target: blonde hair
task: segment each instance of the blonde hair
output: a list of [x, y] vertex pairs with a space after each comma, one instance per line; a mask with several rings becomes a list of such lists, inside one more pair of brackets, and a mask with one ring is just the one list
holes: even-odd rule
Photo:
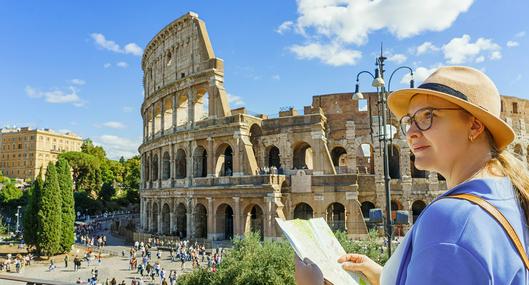
[[486, 133], [491, 149], [491, 154], [492, 158], [487, 163], [487, 169], [491, 173], [498, 176], [507, 176], [513, 185], [517, 197], [524, 212], [527, 224], [529, 225], [529, 170], [522, 160], [508, 150], [498, 150], [490, 132], [486, 129], [485, 133]]

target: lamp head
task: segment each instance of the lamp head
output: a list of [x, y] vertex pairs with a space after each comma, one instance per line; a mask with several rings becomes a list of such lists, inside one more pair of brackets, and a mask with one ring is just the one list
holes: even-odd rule
[[357, 100], [364, 99], [364, 98], [363, 94], [359, 91], [359, 84], [357, 83], [355, 87], [355, 93], [354, 93], [352, 98], [353, 100]]
[[375, 69], [375, 78], [372, 83], [372, 86], [375, 87], [380, 88], [378, 87], [383, 87], [385, 84], [384, 80], [380, 77], [379, 68]]

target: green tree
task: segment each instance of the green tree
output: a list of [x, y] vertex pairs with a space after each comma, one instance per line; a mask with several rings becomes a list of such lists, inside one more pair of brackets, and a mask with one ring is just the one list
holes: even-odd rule
[[28, 202], [25, 208], [23, 218], [23, 226], [24, 230], [23, 234], [25, 242], [30, 246], [36, 246], [37, 242], [36, 238], [39, 226], [37, 217], [39, 206], [40, 197], [42, 189], [43, 184], [42, 175], [42, 167], [37, 177], [28, 191]]
[[79, 191], [85, 191], [91, 195], [94, 199], [98, 198], [103, 181], [100, 167], [102, 163], [93, 155], [81, 152], [65, 152], [60, 155], [59, 158], [63, 158], [67, 160], [72, 169], [72, 176], [76, 192]]
[[103, 148], [104, 147], [98, 146], [94, 146], [92, 141], [90, 140], [92, 139], [86, 139], [83, 143], [81, 147], [81, 151], [84, 153], [92, 155], [96, 157], [99, 161], [103, 161], [106, 160], [106, 153]]
[[65, 159], [61, 158], [56, 162], [57, 173], [58, 175], [58, 181], [61, 195], [61, 207], [62, 211], [61, 220], [62, 225], [61, 230], [61, 248], [63, 252], [68, 252], [74, 242], [74, 233], [75, 213], [73, 189], [73, 183], [72, 181], [69, 163]]
[[60, 196], [60, 191], [57, 172], [55, 165], [51, 162], [48, 165], [43, 186], [40, 197], [39, 210], [37, 216], [38, 221], [37, 242], [37, 248], [40, 253], [50, 256], [59, 253], [61, 250], [61, 233], [62, 225], [61, 221], [62, 209], [62, 200]]
[[13, 184], [11, 183], [6, 183], [0, 191], [0, 203], [6, 205], [22, 198], [23, 194], [24, 193]]

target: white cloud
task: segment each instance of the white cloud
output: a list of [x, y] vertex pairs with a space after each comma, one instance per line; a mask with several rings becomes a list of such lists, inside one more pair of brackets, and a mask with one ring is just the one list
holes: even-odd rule
[[525, 36], [526, 34], [526, 32], [525, 31], [522, 31], [518, 32], [516, 35], [515, 33], [515, 37], [520, 38]]
[[132, 54], [137, 56], [141, 56], [143, 51], [141, 47], [134, 43], [130, 43], [126, 45], [125, 44], [124, 51], [127, 54]]
[[127, 68], [128, 67], [128, 63], [122, 61], [117, 63], [116, 62], [116, 66], [123, 68]]
[[482, 52], [490, 52], [489, 58], [495, 60], [501, 58], [501, 47], [490, 39], [482, 38], [477, 39], [473, 44], [469, 35], [466, 34], [459, 38], [453, 38], [449, 43], [445, 44], [442, 48], [444, 55], [445, 59], [447, 59], [450, 64], [460, 64], [473, 61], [476, 58], [480, 56]]
[[42, 91], [34, 88], [30, 86], [26, 86], [25, 90], [27, 95], [32, 98], [43, 98], [46, 102], [54, 104], [64, 104], [69, 103], [77, 107], [85, 106], [85, 102], [79, 97], [78, 93], [78, 89], [72, 86], [70, 86], [65, 90], [56, 89], [47, 91]]
[[129, 106], [125, 106], [122, 108], [123, 112], [129, 113], [133, 111], [133, 107]]
[[406, 61], [407, 59], [407, 57], [403, 54], [395, 54], [388, 57], [388, 61], [395, 62], [393, 63], [400, 64]]
[[111, 63], [106, 63], [102, 66], [106, 69], [108, 68], [111, 67]]
[[282, 23], [276, 30], [277, 33], [282, 34], [287, 31], [291, 30], [293, 25], [293, 22], [291, 21], [286, 21]]
[[276, 74], [275, 74], [273, 76], [272, 74], [272, 79], [275, 80], [280, 80], [280, 75]]
[[122, 156], [126, 158], [129, 158], [135, 155], [138, 155], [138, 148], [140, 144], [140, 139], [134, 140], [118, 136], [105, 134], [96, 138], [94, 141], [94, 144], [103, 146], [107, 153], [107, 156], [112, 159], [118, 159]]
[[485, 56], [481, 55], [482, 56], [477, 57], [475, 61], [476, 63], [480, 63], [485, 61]]
[[386, 29], [398, 38], [405, 38], [417, 35], [424, 31], [441, 31], [449, 28], [460, 14], [467, 11], [474, 0], [432, 0], [428, 1], [416, 0], [394, 0], [380, 1], [358, 0], [297, 0], [299, 15], [295, 23], [298, 33], [307, 35], [312, 34], [338, 40], [345, 43], [353, 43], [359, 45], [366, 43], [369, 32]]
[[292, 52], [296, 55], [298, 59], [318, 59], [322, 62], [326, 64], [334, 66], [351, 65], [355, 65], [361, 57], [361, 52], [356, 50], [346, 49], [342, 45], [334, 43], [330, 44], [311, 43], [306, 45], [294, 45], [289, 48], [291, 52]]
[[71, 84], [76, 85], [82, 85], [86, 84], [86, 81], [85, 81], [81, 79], [72, 79], [70, 82]]
[[237, 106], [241, 106], [245, 104], [241, 97], [234, 95], [228, 93], [228, 101], [230, 105]]
[[[440, 64], [437, 65], [430, 68], [423, 67], [419, 67], [415, 68], [414, 72], [414, 76], [413, 76], [416, 88], [419, 85], [437, 69], [440, 65]], [[400, 83], [405, 84], [409, 84], [409, 83], [411, 79], [411, 75], [408, 73], [401, 79]]]
[[131, 54], [137, 56], [141, 56], [143, 51], [136, 43], [128, 43], [122, 48], [114, 41], [106, 39], [104, 35], [100, 33], [92, 33], [91, 36], [97, 46], [103, 49], [105, 49], [113, 52], [127, 54]]
[[123, 123], [115, 121], [109, 121], [104, 123], [103, 122], [103, 126], [108, 127], [106, 128], [119, 129], [123, 129], [127, 127], [123, 124]]
[[506, 45], [506, 46], [510, 48], [519, 46], [519, 43], [516, 41], [511, 41], [511, 40], [507, 42]]
[[417, 47], [416, 50], [416, 55], [421, 55], [428, 52], [433, 52], [440, 51], [438, 50], [440, 49], [430, 42], [424, 42], [424, 43]]

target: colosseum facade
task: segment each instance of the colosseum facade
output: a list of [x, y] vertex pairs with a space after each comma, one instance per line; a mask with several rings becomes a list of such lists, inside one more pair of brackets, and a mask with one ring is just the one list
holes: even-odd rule
[[[143, 80], [145, 97], [141, 109], [144, 130], [143, 143], [139, 148], [142, 164], [142, 180], [140, 192], [140, 232], [215, 240], [223, 240], [254, 230], [260, 231], [265, 238], [274, 238], [281, 235], [274, 218], [300, 218], [323, 217], [333, 229], [345, 230], [351, 237], [368, 233], [365, 219], [372, 208], [385, 208], [385, 197], [381, 149], [377, 138], [380, 131], [372, 127], [380, 117], [376, 105], [377, 93], [364, 93], [365, 101], [352, 100], [352, 93], [329, 94], [312, 97], [312, 105], [304, 107], [302, 114], [293, 108], [280, 110], [279, 116], [249, 115], [244, 108], [230, 109], [224, 85], [224, 62], [215, 56], [204, 22], [195, 14], [190, 12], [167, 25], [148, 44], [142, 57]], [[409, 211], [410, 225], [426, 205], [435, 197], [446, 190], [446, 183], [438, 174], [415, 169], [411, 152], [397, 127], [389, 148], [392, 203], [392, 209]], [[516, 130], [517, 136], [511, 147], [527, 163], [529, 153], [527, 131], [527, 101], [519, 98], [502, 96], [502, 117]], [[405, 226], [396, 229], [400, 235], [406, 230]], [[398, 121], [393, 117], [389, 122], [396, 127]]]

